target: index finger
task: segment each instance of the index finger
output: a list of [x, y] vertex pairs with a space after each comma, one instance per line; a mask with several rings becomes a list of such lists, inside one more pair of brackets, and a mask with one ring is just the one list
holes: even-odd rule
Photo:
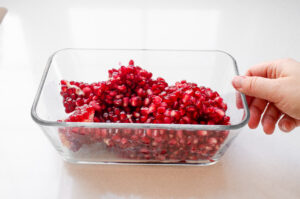
[[281, 70], [281, 65], [279, 64], [281, 60], [275, 60], [277, 61], [266, 62], [250, 67], [246, 73], [246, 76], [256, 76], [268, 78], [272, 78], [273, 79], [278, 77]]

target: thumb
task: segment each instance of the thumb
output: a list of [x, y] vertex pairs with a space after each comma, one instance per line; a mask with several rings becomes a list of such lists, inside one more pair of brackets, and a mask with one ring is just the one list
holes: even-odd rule
[[233, 78], [232, 83], [236, 90], [237, 90], [249, 96], [250, 96], [267, 100], [271, 102], [275, 102], [276, 100], [276, 90], [278, 90], [278, 85], [276, 80], [274, 79], [270, 79], [261, 77], [253, 76], [237, 76]]

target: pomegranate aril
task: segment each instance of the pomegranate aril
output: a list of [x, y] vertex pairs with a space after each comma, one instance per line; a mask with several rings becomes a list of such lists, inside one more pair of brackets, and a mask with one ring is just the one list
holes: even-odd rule
[[143, 143], [148, 145], [151, 141], [149, 137], [145, 136], [141, 137], [141, 139]]
[[[169, 86], [163, 78], [151, 79], [153, 74], [139, 67], [134, 66], [134, 62], [131, 60], [128, 67], [122, 66], [118, 69], [113, 69], [109, 71], [109, 81], [88, 84], [81, 82], [68, 81], [64, 80], [61, 81], [61, 95], [63, 98], [63, 105], [68, 113], [73, 112], [67, 120], [70, 121], [88, 121], [84, 118], [92, 118], [91, 122], [161, 123], [174, 124], [218, 124], [229, 125], [230, 118], [225, 113], [228, 107], [218, 93], [204, 87], [199, 87], [194, 83], [189, 83], [185, 81], [176, 82], [174, 86]], [[116, 130], [108, 132], [103, 129], [90, 130], [86, 129], [82, 132], [78, 126], [77, 128], [72, 128], [71, 134], [66, 135], [66, 130], [62, 131], [70, 147], [77, 150], [84, 144], [99, 142], [103, 143], [108, 147], [121, 154], [125, 157], [139, 159], [170, 160], [183, 161], [187, 160], [208, 159], [212, 157], [220, 147], [228, 135], [228, 131], [219, 132], [203, 131], [182, 131], [154, 130], [148, 129], [145, 133], [142, 129], [120, 133]], [[84, 107], [91, 107], [93, 111], [92, 117], [90, 110], [80, 110]], [[74, 136], [77, 134], [85, 135], [85, 139]]]
[[156, 109], [156, 106], [154, 104], [150, 104], [149, 109], [149, 113], [154, 113]]
[[126, 92], [127, 89], [125, 85], [120, 85], [117, 87], [120, 92]]
[[164, 114], [166, 110], [166, 108], [164, 107], [159, 107], [158, 106], [157, 111], [159, 114]]
[[128, 97], [124, 97], [123, 100], [123, 107], [127, 107], [129, 103], [129, 98]]
[[143, 105], [146, 106], [148, 106], [150, 103], [151, 102], [149, 98], [145, 98], [144, 101]]
[[121, 106], [123, 103], [122, 99], [117, 99], [113, 101], [113, 104], [117, 106]]
[[162, 102], [162, 98], [158, 96], [155, 96], [153, 99], [153, 103], [156, 105], [158, 105]]
[[131, 106], [136, 107], [140, 106], [142, 102], [141, 98], [137, 96], [135, 96], [131, 98], [130, 101]]
[[145, 107], [141, 107], [141, 110], [140, 108], [141, 115], [148, 115], [149, 113], [149, 108]]
[[89, 96], [90, 95], [92, 90], [90, 89], [92, 88], [86, 87], [85, 87], [81, 90], [84, 92], [85, 96]]
[[151, 89], [147, 89], [147, 91], [146, 91], [148, 96], [152, 96], [153, 95], [153, 91]]
[[138, 88], [136, 92], [138, 96], [143, 97], [145, 94], [144, 90], [141, 88], [139, 88], [139, 90]]
[[130, 66], [133, 66], [134, 65], [134, 61], [132, 60], [130, 60], [129, 63]]
[[140, 117], [140, 119], [141, 123], [145, 123], [147, 121], [148, 117], [144, 115]]

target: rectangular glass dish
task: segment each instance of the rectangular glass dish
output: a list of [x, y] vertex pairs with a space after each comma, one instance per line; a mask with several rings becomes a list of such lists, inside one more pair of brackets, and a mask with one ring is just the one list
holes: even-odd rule
[[[209, 165], [217, 162], [238, 134], [241, 128], [247, 124], [249, 117], [249, 111], [244, 95], [240, 93], [243, 105], [242, 109], [236, 108], [236, 92], [231, 83], [232, 78], [239, 74], [235, 59], [226, 52], [217, 50], [125, 50], [87, 49], [64, 49], [56, 52], [49, 58], [31, 110], [31, 115], [33, 119], [41, 128], [64, 160], [74, 163], [93, 164], [115, 163], [132, 164], [174, 164]], [[138, 65], [153, 73], [154, 77], [163, 77], [170, 84], [183, 80], [207, 87], [218, 92], [227, 104], [228, 108], [226, 113], [230, 118], [230, 125], [169, 124], [121, 123], [60, 122], [57, 121], [68, 117], [66, 116], [60, 94], [60, 80], [70, 80], [89, 83], [107, 80], [107, 71], [121, 63], [125, 64], [132, 59]], [[148, 137], [146, 141], [142, 139], [134, 139], [135, 135]]]

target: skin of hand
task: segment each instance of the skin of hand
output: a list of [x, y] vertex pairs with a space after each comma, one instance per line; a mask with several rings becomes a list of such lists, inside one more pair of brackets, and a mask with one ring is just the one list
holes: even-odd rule
[[[273, 134], [277, 122], [280, 129], [285, 132], [289, 132], [298, 126], [300, 126], [300, 63], [292, 59], [282, 59], [279, 60], [268, 62], [253, 66], [247, 71], [245, 76], [237, 76], [233, 78], [232, 83], [235, 89], [240, 92], [245, 94], [246, 96], [250, 111], [250, 118], [248, 126], [253, 129], [258, 127], [260, 120], [262, 124], [265, 134]], [[237, 104], [237, 108], [243, 108], [241, 101], [240, 95], [238, 95]]]

